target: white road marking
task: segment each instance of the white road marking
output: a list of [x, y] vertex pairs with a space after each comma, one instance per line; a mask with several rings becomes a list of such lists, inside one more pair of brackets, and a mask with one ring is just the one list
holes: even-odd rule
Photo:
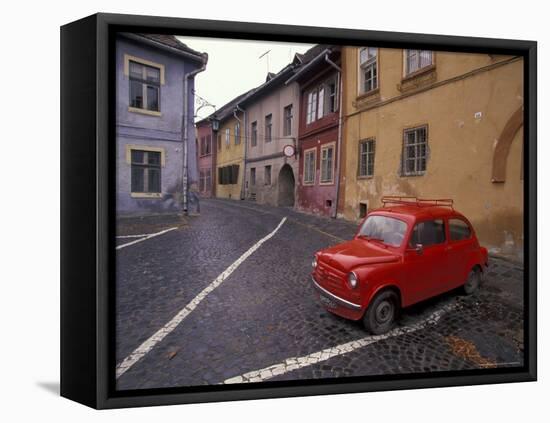
[[[343, 242], [347, 240], [337, 236], [321, 230], [312, 225], [301, 222], [295, 219], [289, 218], [288, 220], [293, 223], [303, 226], [307, 228], [318, 232], [324, 235], [332, 238], [338, 241]], [[277, 213], [273, 213], [268, 211], [258, 209], [253, 207], [249, 207], [241, 205], [231, 204], [230, 206], [249, 210], [254, 211], [261, 214], [266, 214], [278, 217]], [[222, 201], [214, 200], [222, 204], [226, 204]]]
[[319, 363], [333, 357], [349, 353], [355, 350], [386, 339], [417, 331], [424, 328], [429, 325], [437, 323], [443, 314], [457, 308], [457, 303], [451, 303], [446, 305], [441, 309], [436, 311], [423, 320], [409, 326], [399, 327], [383, 335], [368, 336], [363, 338], [315, 352], [305, 356], [288, 358], [284, 361], [267, 367], [227, 379], [222, 383], [226, 384], [241, 383], [260, 382], [285, 373]]
[[151, 350], [154, 346], [160, 342], [180, 324], [207, 296], [211, 292], [219, 286], [228, 277], [251, 255], [265, 242], [274, 236], [287, 219], [284, 217], [273, 231], [257, 242], [244, 253], [233, 263], [227, 268], [212, 282], [205, 288], [190, 302], [182, 309], [167, 323], [153, 335], [145, 341], [120, 363], [116, 367], [116, 377], [117, 379], [125, 373], [130, 368]]
[[136, 235], [120, 235], [116, 236], [117, 239], [132, 238], [139, 238], [146, 237], [152, 234], [138, 234]]
[[116, 250], [118, 250], [138, 243], [152, 238], [161, 235], [170, 231], [178, 229], [177, 227], [173, 227], [159, 232], [147, 235], [143, 235], [144, 237], [127, 243], [116, 246]]

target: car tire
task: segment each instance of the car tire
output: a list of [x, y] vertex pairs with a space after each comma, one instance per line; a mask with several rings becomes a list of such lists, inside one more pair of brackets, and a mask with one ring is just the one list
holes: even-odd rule
[[463, 287], [463, 290], [466, 295], [470, 295], [474, 293], [478, 290], [481, 283], [481, 271], [476, 265], [471, 271], [468, 276], [467, 280]]
[[392, 329], [397, 318], [399, 310], [399, 303], [397, 294], [391, 290], [386, 290], [377, 294], [368, 307], [363, 318], [363, 324], [367, 331], [375, 335], [379, 335], [387, 332]]

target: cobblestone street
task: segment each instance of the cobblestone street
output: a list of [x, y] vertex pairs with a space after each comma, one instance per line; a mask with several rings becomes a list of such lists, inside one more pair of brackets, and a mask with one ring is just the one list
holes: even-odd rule
[[311, 261], [315, 251], [354, 237], [357, 225], [345, 221], [311, 216], [290, 209], [261, 206], [248, 201], [201, 200], [201, 214], [178, 226], [155, 227], [155, 231], [167, 231], [149, 239], [135, 226], [126, 238], [117, 239], [116, 331], [116, 363], [125, 363], [117, 373], [117, 389], [135, 389], [235, 383], [407, 373], [517, 366], [523, 365], [523, 270], [520, 264], [493, 257], [480, 290], [472, 296], [465, 296], [456, 290], [403, 310], [395, 329], [385, 335], [371, 336], [359, 323], [346, 320], [329, 313], [318, 303], [310, 281]]

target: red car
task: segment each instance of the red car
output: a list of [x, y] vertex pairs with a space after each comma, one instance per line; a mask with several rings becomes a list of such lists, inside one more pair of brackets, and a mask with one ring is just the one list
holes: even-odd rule
[[367, 330], [374, 334], [381, 334], [391, 329], [400, 309], [461, 286], [468, 295], [476, 291], [482, 280], [483, 273], [488, 266], [488, 253], [486, 248], [480, 246], [472, 226], [466, 218], [454, 209], [452, 200], [423, 200], [411, 197], [383, 197], [383, 207], [369, 213], [363, 221], [353, 239], [317, 252], [312, 263], [312, 281], [321, 302], [330, 312], [351, 320], [362, 320]]

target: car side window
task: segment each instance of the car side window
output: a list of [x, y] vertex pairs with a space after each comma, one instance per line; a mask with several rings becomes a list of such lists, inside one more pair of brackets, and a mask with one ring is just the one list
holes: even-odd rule
[[450, 241], [457, 241], [471, 238], [471, 231], [469, 226], [466, 222], [461, 219], [455, 218], [449, 219], [449, 223]]
[[440, 218], [435, 220], [430, 220], [417, 223], [413, 229], [410, 239], [409, 245], [414, 248], [417, 244], [421, 244], [425, 247], [433, 245], [440, 244], [445, 242], [445, 234], [444, 221]]

